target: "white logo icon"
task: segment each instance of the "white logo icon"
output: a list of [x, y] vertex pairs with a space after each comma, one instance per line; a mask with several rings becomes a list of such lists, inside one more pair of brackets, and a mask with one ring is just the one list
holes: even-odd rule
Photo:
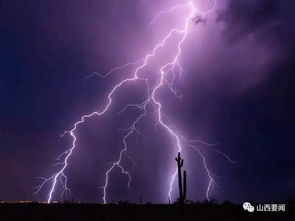
[[245, 202], [243, 205], [243, 209], [248, 211], [249, 212], [254, 212], [255, 208], [254, 210], [254, 206], [252, 206], [249, 202]]

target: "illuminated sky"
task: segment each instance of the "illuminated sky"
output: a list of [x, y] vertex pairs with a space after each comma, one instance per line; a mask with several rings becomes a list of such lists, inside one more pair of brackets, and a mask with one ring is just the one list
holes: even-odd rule
[[[33, 188], [39, 181], [34, 177], [50, 175], [55, 168], [50, 166], [54, 162], [53, 158], [63, 151], [72, 142], [66, 137], [61, 139], [59, 135], [68, 128], [83, 114], [91, 112], [102, 105], [111, 87], [126, 75], [125, 71], [117, 72], [106, 79], [94, 77], [84, 82], [85, 77], [93, 72], [104, 73], [110, 70], [113, 66], [140, 58], [149, 51], [170, 26], [180, 24], [183, 16], [181, 12], [164, 17], [151, 28], [147, 25], [159, 10], [168, 8], [181, 1], [122, 1], [118, 0], [104, 1], [64, 1], [56, 4], [50, 1], [18, 3], [9, 1], [0, 3], [0, 94], [1, 98], [0, 115], [0, 173], [2, 177], [0, 187], [0, 200], [32, 199]], [[250, 1], [222, 0], [215, 13], [208, 15], [208, 22], [194, 27], [185, 43], [181, 60], [184, 70], [183, 79], [176, 85], [183, 97], [181, 101], [164, 91], [162, 95], [166, 113], [176, 127], [187, 136], [218, 144], [215, 148], [229, 155], [237, 163], [231, 164], [217, 154], [205, 150], [209, 164], [219, 188], [213, 188], [212, 197], [220, 201], [227, 200], [238, 202], [246, 200], [279, 200], [294, 195], [295, 173], [293, 164], [294, 146], [294, 105], [291, 86], [294, 82], [294, 68], [292, 64], [294, 57], [294, 3], [290, 1], [279, 2], [274, 0]], [[117, 157], [122, 135], [120, 128], [126, 128], [135, 113], [130, 112], [121, 117], [115, 116], [122, 103], [138, 101], [141, 95], [142, 84], [135, 87], [124, 89], [117, 100], [113, 110], [103, 118], [91, 120], [79, 129], [79, 147], [73, 156], [68, 174], [73, 198], [85, 201], [100, 201], [104, 172]], [[115, 171], [110, 186], [109, 197], [110, 201], [126, 200], [137, 201], [141, 196], [144, 201], [167, 202], [167, 177], [171, 166], [167, 162], [175, 157], [171, 152], [171, 140], [165, 136], [162, 130], [155, 130], [148, 117], [141, 127], [144, 137], [135, 138], [129, 148], [138, 166], [134, 170], [131, 190], [126, 189], [126, 178]], [[200, 157], [192, 151], [187, 151], [184, 156], [188, 172], [188, 198], [194, 200], [204, 200], [207, 183]], [[196, 1], [197, 6], [206, 10], [211, 1]], [[47, 193], [46, 189], [34, 198], [44, 200]]]

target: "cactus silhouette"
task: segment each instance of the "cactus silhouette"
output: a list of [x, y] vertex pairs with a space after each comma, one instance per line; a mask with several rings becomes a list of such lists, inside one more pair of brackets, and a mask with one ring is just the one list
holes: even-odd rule
[[183, 176], [183, 180], [182, 177], [182, 173], [181, 169], [183, 166], [183, 159], [181, 159], [180, 154], [180, 152], [178, 152], [178, 156], [175, 159], [177, 163], [178, 171], [178, 176], [179, 192], [179, 202], [184, 203], [184, 202], [186, 198], [186, 190], [187, 192], [186, 183], [186, 172], [184, 169]]
[[186, 184], [186, 172], [184, 169], [183, 176], [183, 194], [182, 198], [183, 196], [183, 202], [186, 198], [186, 189], [187, 191]]

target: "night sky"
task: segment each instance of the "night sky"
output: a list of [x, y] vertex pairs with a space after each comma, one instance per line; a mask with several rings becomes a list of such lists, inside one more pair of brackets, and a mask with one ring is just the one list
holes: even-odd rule
[[[45, 185], [38, 195], [33, 196], [34, 188], [41, 182], [37, 177], [50, 177], [59, 167], [50, 166], [56, 162], [54, 158], [67, 149], [72, 141], [69, 136], [59, 137], [63, 132], [72, 128], [73, 123], [82, 115], [100, 108], [105, 104], [107, 95], [114, 85], [132, 72], [132, 68], [116, 72], [106, 78], [93, 77], [84, 79], [93, 72], [106, 73], [115, 66], [141, 58], [148, 53], [172, 25], [182, 22], [183, 17], [181, 13], [170, 14], [162, 18], [151, 27], [147, 26], [157, 12], [185, 1], [169, 0], [87, 0], [40, 1], [34, 0], [20, 1], [0, 0], [0, 185], [0, 200], [46, 200], [50, 185]], [[187, 137], [218, 144], [214, 148], [230, 156], [236, 162], [232, 165], [224, 157], [211, 151], [204, 146], [200, 147], [207, 159], [217, 185], [212, 188], [210, 196], [218, 201], [228, 200], [238, 202], [253, 200], [266, 202], [284, 200], [295, 195], [295, 135], [294, 71], [295, 51], [295, 1], [288, 0], [220, 0], [215, 11], [206, 17], [207, 23], [193, 26], [180, 58], [183, 69], [183, 77], [177, 84], [178, 91], [184, 99], [178, 99], [168, 91], [161, 91], [164, 112], [176, 128]], [[116, 115], [126, 103], [139, 103], [146, 91], [142, 83], [125, 86], [118, 94], [110, 111], [103, 117], [93, 117], [77, 129], [77, 148], [69, 162], [70, 166], [66, 172], [74, 201], [101, 202], [104, 173], [117, 158], [122, 145], [123, 128], [128, 128], [139, 111], [131, 110], [121, 115]], [[113, 171], [108, 190], [108, 202], [123, 200], [138, 202], [139, 198], [146, 201], [167, 203], [168, 180], [176, 164], [174, 159], [177, 151], [173, 146], [173, 141], [161, 127], [155, 126], [152, 110], [139, 126], [142, 136], [134, 136], [129, 141], [129, 155], [135, 160], [136, 168], [126, 159], [123, 164], [133, 173], [131, 189], [127, 189], [127, 178], [117, 169]], [[188, 198], [195, 201], [206, 199], [205, 193], [208, 181], [200, 156], [190, 149], [185, 147], [183, 155], [188, 176]], [[213, 2], [202, 0], [194, 0], [195, 4], [205, 10]], [[152, 64], [146, 72], [153, 73]], [[175, 185], [174, 197], [178, 196]], [[58, 200], [58, 193], [53, 199]]]

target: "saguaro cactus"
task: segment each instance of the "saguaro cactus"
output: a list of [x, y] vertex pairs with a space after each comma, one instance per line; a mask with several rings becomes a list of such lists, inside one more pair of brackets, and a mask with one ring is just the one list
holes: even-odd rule
[[186, 189], [187, 191], [186, 184], [186, 171], [183, 172], [183, 180], [182, 177], [182, 173], [181, 169], [183, 166], [183, 159], [181, 159], [180, 154], [180, 152], [178, 152], [178, 156], [175, 159], [177, 163], [178, 171], [178, 176], [179, 192], [179, 201], [183, 203], [185, 201], [186, 197]]

